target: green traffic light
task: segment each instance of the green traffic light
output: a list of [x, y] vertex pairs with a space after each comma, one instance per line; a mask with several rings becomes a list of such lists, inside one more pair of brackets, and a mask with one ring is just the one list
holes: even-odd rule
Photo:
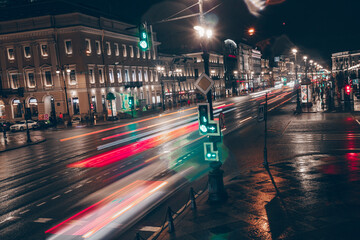
[[146, 39], [147, 37], [147, 36], [146, 32], [143, 32], [141, 33], [142, 39]]
[[146, 41], [144, 40], [142, 40], [142, 42], [141, 40], [139, 44], [142, 49], [147, 49], [148, 47], [148, 45]]
[[211, 157], [211, 153], [207, 153], [207, 157], [210, 158]]
[[203, 132], [206, 133], [208, 129], [207, 128], [205, 125], [200, 125], [199, 129], [201, 129], [199, 130]]

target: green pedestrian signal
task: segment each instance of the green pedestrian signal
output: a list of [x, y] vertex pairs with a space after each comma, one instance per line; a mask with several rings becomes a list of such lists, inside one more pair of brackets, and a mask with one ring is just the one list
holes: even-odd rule
[[128, 104], [129, 104], [129, 108], [132, 109], [134, 108], [134, 97], [129, 97]]
[[217, 143], [209, 142], [205, 142], [204, 145], [204, 152], [205, 160], [208, 161], [219, 161], [219, 155], [218, 151], [215, 151], [214, 148], [214, 144], [216, 144]]
[[140, 41], [139, 42], [139, 46], [142, 51], [147, 51], [149, 48], [149, 39], [147, 30], [147, 26], [145, 22], [144, 24], [141, 24], [139, 28], [139, 37]]
[[208, 102], [203, 104], [198, 104], [198, 117], [199, 129], [199, 133], [202, 135], [216, 136], [220, 136], [221, 132], [219, 128], [219, 123], [214, 121], [210, 119], [210, 111]]

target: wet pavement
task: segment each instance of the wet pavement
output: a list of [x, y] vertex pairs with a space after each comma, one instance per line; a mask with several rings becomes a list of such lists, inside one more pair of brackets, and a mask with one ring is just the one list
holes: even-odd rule
[[[280, 119], [274, 122], [270, 121], [268, 146], [269, 156], [269, 170], [259, 164], [262, 152], [258, 151], [252, 155], [254, 164], [241, 164], [245, 159], [249, 159], [251, 155], [250, 151], [233, 152], [240, 172], [227, 174], [231, 160], [224, 164], [225, 175], [224, 182], [229, 198], [225, 203], [214, 205], [209, 204], [207, 200], [208, 196], [207, 191], [196, 199], [197, 207], [196, 212], [189, 207], [174, 220], [174, 232], [169, 233], [167, 227], [159, 234], [159, 230], [151, 233], [152, 237], [147, 239], [184, 239], [188, 240], [215, 239], [357, 239], [360, 216], [360, 159], [359, 124], [350, 113], [335, 113], [317, 112], [291, 116], [289, 111], [297, 106], [293, 103], [278, 110], [272, 117]], [[145, 231], [141, 231], [140, 236], [149, 236]], [[249, 146], [256, 143], [249, 138]], [[228, 144], [229, 150], [233, 148]]]
[[3, 132], [0, 132], [1, 137], [0, 138], [0, 152], [2, 152], [17, 149], [23, 147], [40, 143], [46, 141], [46, 139], [43, 132], [39, 131], [30, 131], [30, 136], [31, 142], [28, 142], [27, 137], [26, 131], [24, 132], [6, 132], [6, 138], [4, 138]]

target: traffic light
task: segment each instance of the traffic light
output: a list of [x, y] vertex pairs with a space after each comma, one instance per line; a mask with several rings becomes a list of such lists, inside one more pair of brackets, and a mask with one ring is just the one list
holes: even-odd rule
[[208, 161], [219, 161], [219, 156], [218, 151], [214, 151], [214, 145], [212, 145], [217, 143], [209, 142], [205, 142], [204, 145], [204, 150], [205, 160]]
[[219, 128], [219, 126], [218, 122], [213, 121], [210, 117], [210, 113], [209, 104], [207, 103], [203, 104], [199, 104], [198, 107], [198, 115], [199, 131], [201, 135], [218, 136], [220, 136], [221, 132]]
[[129, 108], [132, 109], [134, 108], [134, 97], [129, 97], [128, 104], [129, 104]]
[[139, 42], [139, 46], [142, 51], [147, 51], [149, 48], [149, 38], [147, 30], [147, 25], [145, 24], [141, 24], [139, 28], [139, 37], [140, 41]]
[[350, 85], [346, 85], [345, 87], [345, 91], [347, 95], [350, 95], [351, 89]]

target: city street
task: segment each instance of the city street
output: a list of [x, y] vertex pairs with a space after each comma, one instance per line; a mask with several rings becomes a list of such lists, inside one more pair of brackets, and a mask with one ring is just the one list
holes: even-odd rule
[[[111, 125], [89, 128], [81, 127], [68, 130], [46, 130], [47, 142], [2, 153], [1, 158], [5, 160], [1, 173], [1, 191], [1, 208], [5, 210], [0, 219], [2, 239], [18, 239], [25, 238], [34, 239], [45, 238], [44, 233], [63, 240], [63, 235], [75, 236], [89, 234], [94, 228], [94, 240], [113, 232], [120, 232], [140, 218], [149, 210], [183, 185], [197, 180], [208, 173], [208, 163], [203, 160], [203, 137], [199, 136], [197, 122], [197, 107], [191, 107], [178, 111], [166, 113], [159, 116], [133, 120], [121, 125]], [[216, 102], [214, 106], [215, 117], [221, 110], [226, 116], [226, 129], [225, 134], [254, 121], [259, 103], [264, 103], [265, 91], [249, 96], [236, 97], [225, 101]], [[269, 94], [269, 107], [274, 107], [289, 99], [292, 90], [285, 87], [284, 91], [276, 90]], [[106, 222], [107, 215], [112, 216], [118, 212], [124, 210], [115, 221]], [[101, 225], [95, 217], [101, 212], [104, 219]], [[69, 220], [82, 223], [82, 231], [77, 224], [71, 225]], [[115, 209], [111, 204], [119, 204]]]

